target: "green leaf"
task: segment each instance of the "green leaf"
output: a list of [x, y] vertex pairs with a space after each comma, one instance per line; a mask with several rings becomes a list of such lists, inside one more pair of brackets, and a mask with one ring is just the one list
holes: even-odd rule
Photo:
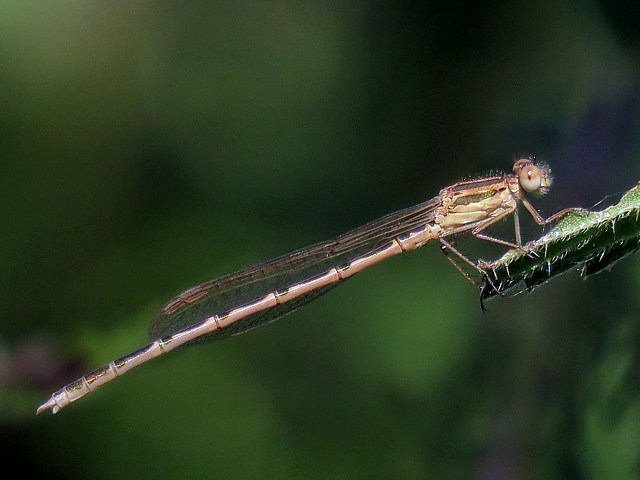
[[493, 262], [481, 262], [480, 266], [486, 273], [482, 290], [482, 298], [486, 299], [516, 288], [524, 288], [531, 290], [561, 274], [574, 269], [579, 269], [583, 277], [588, 277], [610, 267], [621, 259], [637, 251], [640, 247], [640, 182], [622, 197], [619, 203], [602, 211], [575, 210], [564, 216], [552, 230], [537, 240], [528, 243], [520, 249], [512, 249]]

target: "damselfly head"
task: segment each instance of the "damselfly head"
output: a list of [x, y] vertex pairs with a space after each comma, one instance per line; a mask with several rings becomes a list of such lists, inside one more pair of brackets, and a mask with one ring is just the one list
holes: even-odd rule
[[533, 192], [541, 194], [546, 194], [552, 184], [552, 180], [550, 168], [545, 165], [536, 164], [532, 159], [520, 159], [514, 164], [513, 171], [516, 176], [517, 176], [519, 185], [527, 192]]

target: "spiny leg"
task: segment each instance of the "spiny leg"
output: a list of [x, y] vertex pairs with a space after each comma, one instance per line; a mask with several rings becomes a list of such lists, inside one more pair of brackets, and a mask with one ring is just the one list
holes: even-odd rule
[[462, 267], [451, 255], [452, 253], [464, 262], [483, 275], [486, 273], [473, 262], [465, 256], [450, 243], [442, 238], [438, 239], [442, 245], [441, 250], [446, 257], [455, 268], [469, 281], [476, 287], [481, 289], [482, 285], [467, 272]]
[[488, 271], [491, 267], [491, 263], [484, 261], [479, 261], [478, 267], [482, 270], [486, 272], [483, 276], [483, 284], [481, 288], [480, 297], [480, 301], [483, 312], [487, 311], [484, 305], [484, 300], [490, 296], [490, 292], [494, 292], [499, 296], [504, 298], [505, 294], [501, 291], [502, 283], [498, 286], [494, 283]]
[[531, 204], [526, 198], [522, 198], [521, 201], [524, 206], [532, 216], [535, 222], [542, 226], [544, 226], [548, 224], [556, 221], [570, 213], [588, 213], [589, 211], [585, 209], [579, 208], [567, 208], [560, 211], [556, 213], [545, 219], [539, 213]]
[[[471, 283], [480, 290], [480, 303], [482, 311], [486, 313], [486, 309], [484, 305], [484, 290], [486, 287], [485, 281], [501, 296], [503, 295], [497, 287], [493, 283], [490, 277], [485, 270], [478, 265], [474, 263], [464, 255], [450, 243], [441, 238], [439, 240], [442, 246], [441, 250], [445, 256], [454, 267]], [[483, 282], [481, 283], [476, 280], [467, 272], [463, 268], [455, 259], [451, 254], [452, 252], [453, 254], [479, 272], [482, 276]]]
[[[519, 219], [515, 210], [514, 211], [515, 216], [514, 218], [516, 237], [516, 243], [507, 241], [482, 233], [487, 227], [493, 224], [497, 220], [486, 221], [472, 230], [472, 234], [477, 238], [516, 249], [533, 259], [538, 258], [538, 255], [532, 252], [529, 252], [524, 249], [521, 244], [521, 238], [519, 224]], [[497, 219], [507, 216], [503, 215]]]

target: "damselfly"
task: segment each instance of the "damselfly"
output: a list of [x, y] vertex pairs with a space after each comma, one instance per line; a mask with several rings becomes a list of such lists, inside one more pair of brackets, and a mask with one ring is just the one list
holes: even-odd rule
[[[543, 225], [555, 220], [567, 211], [562, 211], [547, 219], [543, 218], [525, 197], [525, 192], [545, 193], [551, 185], [550, 169], [529, 159], [519, 159], [514, 165], [512, 173], [459, 182], [441, 190], [438, 196], [421, 204], [390, 214], [331, 240], [313, 245], [189, 289], [168, 302], [152, 322], [149, 333], [153, 342], [141, 349], [113, 361], [73, 382], [52, 394], [51, 398], [37, 409], [37, 413], [50, 409], [54, 413], [128, 371], [179, 346], [221, 339], [242, 333], [275, 320], [310, 302], [364, 269], [397, 254], [418, 248], [437, 239], [448, 259], [465, 277], [477, 286], [482, 286], [457, 263], [461, 261], [483, 275], [483, 270], [454, 247], [455, 242], [462, 236], [470, 234], [478, 238], [513, 248], [522, 248], [517, 207], [520, 202], [538, 224]], [[484, 232], [486, 228], [513, 213], [515, 226], [515, 243], [488, 236]]]

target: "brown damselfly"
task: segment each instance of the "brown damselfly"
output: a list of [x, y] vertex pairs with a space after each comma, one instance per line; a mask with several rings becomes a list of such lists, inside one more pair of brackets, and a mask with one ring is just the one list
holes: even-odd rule
[[[525, 193], [545, 193], [552, 183], [548, 167], [536, 164], [531, 158], [516, 161], [511, 173], [458, 182], [441, 190], [438, 196], [421, 204], [385, 216], [327, 242], [318, 243], [226, 276], [193, 287], [177, 296], [166, 304], [152, 322], [149, 332], [153, 342], [141, 349], [117, 359], [71, 383], [53, 394], [50, 399], [37, 409], [38, 413], [50, 409], [54, 413], [106, 383], [151, 359], [183, 345], [216, 340], [239, 334], [275, 320], [310, 302], [359, 272], [392, 256], [421, 247], [436, 239], [449, 260], [472, 284], [481, 285], [460, 265], [460, 261], [484, 276], [482, 268], [462, 254], [453, 244], [465, 234], [512, 248], [522, 248], [517, 207], [521, 203], [539, 225], [544, 225], [559, 218], [565, 210], [545, 220], [526, 199]], [[485, 228], [514, 213], [515, 243], [485, 235]]]

